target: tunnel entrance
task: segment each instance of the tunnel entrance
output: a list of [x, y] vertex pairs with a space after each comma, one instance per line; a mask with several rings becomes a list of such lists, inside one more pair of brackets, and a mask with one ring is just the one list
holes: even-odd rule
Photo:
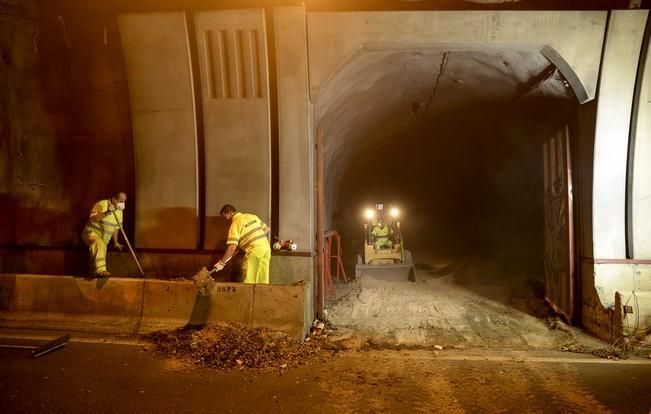
[[[552, 315], [544, 301], [545, 255], [545, 165], [543, 151], [546, 141], [568, 125], [572, 126], [577, 103], [571, 88], [558, 69], [536, 50], [477, 50], [411, 49], [364, 51], [352, 59], [333, 76], [317, 98], [315, 106], [316, 124], [321, 131], [324, 151], [324, 196], [325, 228], [337, 230], [342, 236], [347, 272], [352, 273], [363, 244], [363, 210], [378, 203], [400, 207], [404, 244], [412, 251], [418, 277], [416, 283], [387, 284], [368, 289], [353, 286], [351, 293], [330, 306], [330, 316], [336, 324], [388, 340], [410, 343], [428, 341], [489, 345], [536, 346], [559, 340], [537, 330], [546, 328], [539, 318]], [[521, 314], [531, 318], [522, 323]]]

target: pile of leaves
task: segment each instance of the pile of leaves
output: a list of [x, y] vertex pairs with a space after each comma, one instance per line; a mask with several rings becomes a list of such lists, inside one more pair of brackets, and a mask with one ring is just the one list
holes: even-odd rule
[[181, 329], [170, 331], [162, 331], [149, 334], [145, 337], [155, 344], [157, 350], [167, 357], [202, 366], [224, 370], [237, 369], [280, 370], [305, 364], [307, 361], [326, 357], [333, 351], [323, 344], [326, 342], [315, 338], [309, 341], [302, 342], [290, 337], [284, 333], [263, 328], [249, 328], [235, 324], [225, 325], [208, 325], [200, 329]]

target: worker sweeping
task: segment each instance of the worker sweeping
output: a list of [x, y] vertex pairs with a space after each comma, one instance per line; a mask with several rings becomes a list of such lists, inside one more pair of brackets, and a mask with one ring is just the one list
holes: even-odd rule
[[394, 233], [390, 226], [386, 225], [382, 217], [378, 217], [376, 225], [374, 225], [371, 231], [371, 235], [374, 237], [374, 246], [376, 250], [383, 249], [388, 249], [392, 248], [393, 244], [389, 237]]
[[238, 247], [244, 251], [245, 255], [243, 261], [242, 272], [245, 276], [244, 283], [255, 284], [269, 284], [269, 267], [271, 255], [271, 251], [268, 236], [270, 229], [260, 218], [253, 214], [244, 213], [238, 212], [234, 206], [227, 204], [220, 209], [220, 215], [227, 220], [231, 222], [228, 234], [226, 251], [223, 256], [214, 266], [216, 271], [222, 270], [233, 255]]
[[114, 247], [121, 251], [123, 247], [118, 240], [118, 228], [122, 225], [123, 217], [127, 195], [123, 192], [119, 192], [110, 198], [98, 201], [93, 207], [90, 214], [89, 219], [83, 231], [82, 238], [89, 247], [91, 272], [95, 275], [101, 277], [107, 277], [111, 275], [107, 270], [106, 255], [108, 243], [112, 238]]

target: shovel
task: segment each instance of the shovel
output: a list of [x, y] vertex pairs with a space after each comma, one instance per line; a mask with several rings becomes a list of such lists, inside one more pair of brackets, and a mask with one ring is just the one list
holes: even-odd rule
[[145, 277], [145, 274], [140, 264], [134, 251], [124, 230], [117, 216], [113, 210], [112, 212], [113, 216], [115, 219], [124, 238], [130, 252], [137, 266], [140, 273], [143, 278]]
[[[215, 282], [211, 275], [217, 271], [216, 267], [209, 271], [206, 267], [202, 267], [199, 272], [192, 277], [193, 280], [199, 292], [203, 296], [207, 296], [210, 292], [215, 283]], [[232, 256], [222, 263], [227, 264], [233, 256]]]

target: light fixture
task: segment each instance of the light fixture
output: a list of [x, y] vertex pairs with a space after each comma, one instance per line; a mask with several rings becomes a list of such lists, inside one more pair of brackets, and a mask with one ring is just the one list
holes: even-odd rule
[[373, 209], [367, 208], [369, 209], [366, 209], [364, 214], [365, 214], [366, 219], [369, 220], [373, 219], [375, 215], [375, 211]]
[[399, 216], [399, 210], [396, 208], [391, 208], [390, 213], [391, 217], [396, 218]]

